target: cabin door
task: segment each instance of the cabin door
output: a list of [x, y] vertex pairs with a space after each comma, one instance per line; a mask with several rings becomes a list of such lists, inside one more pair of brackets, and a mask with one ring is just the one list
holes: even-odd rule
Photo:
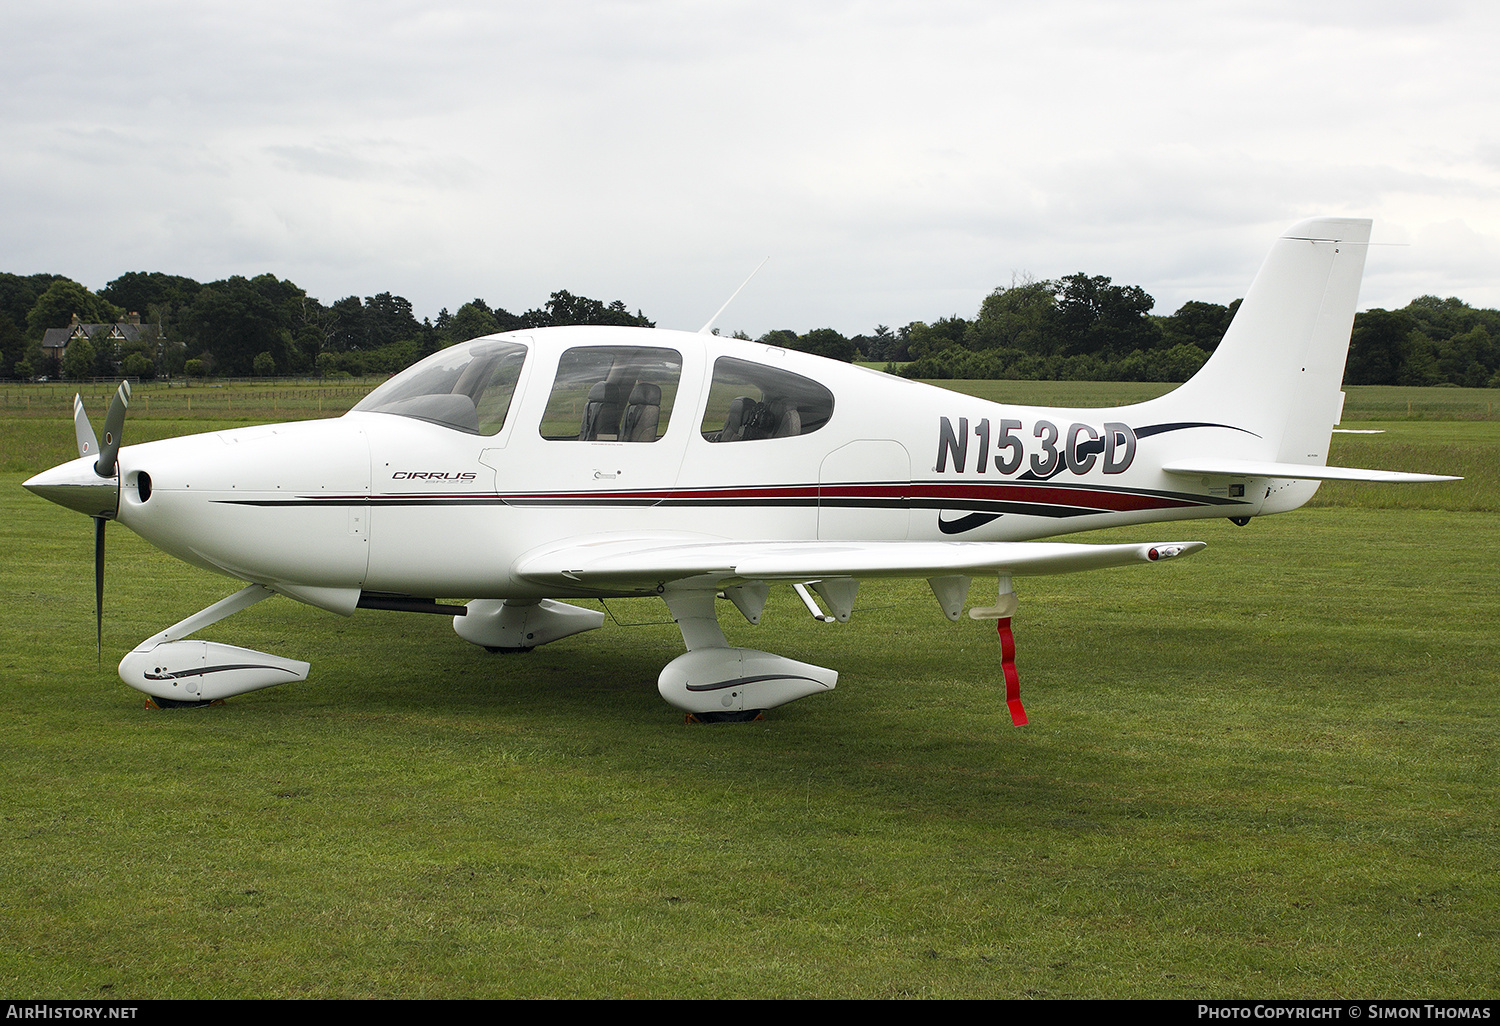
[[905, 540], [908, 536], [910, 521], [910, 458], [904, 446], [894, 440], [855, 440], [832, 452], [822, 461], [819, 476], [818, 537], [823, 540]]

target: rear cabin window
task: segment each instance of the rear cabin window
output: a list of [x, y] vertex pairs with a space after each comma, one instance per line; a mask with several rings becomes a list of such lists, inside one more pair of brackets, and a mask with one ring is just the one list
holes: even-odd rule
[[831, 418], [834, 402], [833, 394], [823, 385], [811, 379], [780, 369], [729, 357], [717, 359], [701, 430], [703, 437], [710, 442], [733, 442], [796, 436], [810, 433], [823, 427]]
[[680, 378], [682, 361], [677, 350], [650, 347], [580, 347], [567, 350], [560, 359], [551, 394], [539, 429], [543, 437], [552, 440], [653, 442], [666, 433]]

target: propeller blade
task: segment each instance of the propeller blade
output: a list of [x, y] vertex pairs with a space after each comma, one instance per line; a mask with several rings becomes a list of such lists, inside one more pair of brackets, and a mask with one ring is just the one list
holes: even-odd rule
[[106, 518], [96, 516], [94, 520], [95, 528], [95, 554], [96, 616], [96, 656], [102, 666], [102, 618], [104, 583], [104, 563]]
[[75, 393], [74, 416], [76, 438], [80, 457], [87, 456], [96, 456], [98, 452], [98, 442], [85, 412], [81, 397]]
[[113, 476], [116, 468], [116, 458], [120, 445], [124, 421], [130, 398], [130, 388], [128, 379], [121, 382], [106, 418], [103, 443], [100, 449], [100, 457], [96, 466], [96, 472], [103, 477]]

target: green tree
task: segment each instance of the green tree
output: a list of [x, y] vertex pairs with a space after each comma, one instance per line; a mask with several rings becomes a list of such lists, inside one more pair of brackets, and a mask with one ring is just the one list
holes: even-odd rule
[[200, 358], [212, 353], [217, 371], [229, 375], [250, 375], [256, 354], [269, 351], [280, 365], [290, 364], [291, 330], [296, 321], [305, 293], [292, 282], [276, 279], [274, 275], [262, 274], [253, 279], [236, 276], [204, 286], [183, 318], [185, 328], [194, 340], [189, 345], [190, 354]]
[[1154, 304], [1153, 298], [1138, 286], [1115, 286], [1108, 277], [1087, 275], [1081, 272], [1060, 279], [1057, 285], [1057, 324], [1061, 339], [1061, 352], [1068, 354], [1093, 353], [1119, 357], [1134, 350], [1154, 349], [1161, 339], [1161, 329], [1148, 315]]
[[1194, 345], [1205, 352], [1213, 352], [1227, 330], [1232, 317], [1232, 307], [1198, 301], [1187, 301], [1171, 316], [1158, 319], [1162, 334], [1161, 346], [1169, 348], [1182, 344]]
[[411, 303], [401, 296], [385, 292], [365, 299], [367, 342], [361, 348], [376, 349], [398, 341], [419, 339], [424, 334], [424, 326], [415, 319]]
[[1375, 309], [1356, 315], [1343, 382], [1352, 385], [1394, 385], [1400, 380], [1409, 355], [1409, 338], [1417, 331], [1416, 320], [1406, 312]]
[[1041, 355], [1050, 354], [1058, 349], [1055, 325], [1057, 303], [1055, 282], [1035, 281], [1025, 275], [1014, 277], [1010, 288], [996, 288], [982, 303], [977, 317], [965, 338], [965, 346], [973, 351], [1008, 348]]
[[416, 321], [410, 301], [401, 296], [385, 292], [362, 300], [355, 296], [349, 296], [335, 302], [325, 315], [309, 317], [306, 299], [299, 317], [293, 319], [300, 338], [308, 338], [304, 333], [310, 328], [318, 328], [323, 334], [322, 342], [308, 354], [312, 359], [325, 348], [334, 352], [371, 352], [397, 342], [413, 341], [426, 353], [440, 345], [439, 334], [431, 325]]
[[551, 294], [544, 309], [527, 311], [522, 317], [523, 327], [542, 327], [572, 325], [615, 325], [654, 328], [656, 324], [638, 310], [632, 315], [622, 301], [618, 300], [606, 305], [601, 301], [573, 295], [564, 289]]
[[845, 362], [852, 362], [856, 354], [856, 345], [833, 328], [814, 329], [797, 339], [796, 349], [816, 355]]
[[32, 335], [27, 331], [28, 316], [40, 296], [54, 281], [63, 280], [61, 276], [50, 274], [39, 274], [24, 276], [0, 272], [0, 375], [28, 377], [43, 373], [56, 373], [55, 367], [48, 371], [42, 371], [43, 364], [53, 362], [43, 359], [39, 351], [35, 354], [28, 353], [31, 344], [40, 340], [40, 334]]
[[153, 307], [168, 307], [180, 309], [191, 304], [202, 287], [200, 283], [190, 278], [158, 272], [127, 272], [107, 284], [99, 293], [100, 297], [124, 311], [145, 314]]
[[66, 279], [60, 279], [55, 281], [40, 295], [27, 315], [27, 327], [32, 337], [41, 337], [48, 328], [65, 327], [72, 323], [72, 318], [76, 315], [82, 323], [113, 323], [123, 318], [123, 312], [76, 282]]
[[1179, 343], [1164, 351], [1159, 350], [1152, 354], [1155, 358], [1154, 374], [1160, 375], [1150, 380], [1185, 382], [1202, 367], [1210, 354], [1195, 343]]
[[882, 324], [876, 326], [872, 335], [864, 335], [856, 337], [855, 341], [867, 359], [877, 361], [887, 361], [896, 359], [897, 337], [889, 326]]
[[766, 332], [757, 341], [763, 344], [789, 349], [797, 349], [798, 334], [790, 329], [776, 329]]
[[1406, 358], [1398, 374], [1396, 384], [1408, 386], [1429, 386], [1438, 384], [1443, 379], [1437, 356], [1438, 345], [1420, 329], [1414, 329], [1408, 333], [1405, 342]]
[[1440, 349], [1438, 359], [1439, 367], [1445, 381], [1465, 387], [1484, 387], [1491, 373], [1488, 368], [1495, 366], [1495, 347], [1489, 331], [1484, 324], [1478, 323], [1467, 331], [1450, 337]]
[[125, 376], [140, 379], [151, 379], [156, 375], [153, 361], [147, 356], [139, 351], [126, 356], [122, 366], [122, 371]]
[[372, 352], [362, 355], [366, 356], [365, 367], [367, 373], [386, 374], [395, 373], [409, 366], [425, 355], [420, 349], [419, 343], [415, 340], [405, 340], [391, 343]]
[[460, 307], [447, 323], [447, 338], [454, 343], [494, 333], [502, 330], [496, 317], [482, 299], [477, 298]]
[[[27, 341], [23, 332], [6, 314], [0, 312], [0, 376], [28, 376], [30, 365], [26, 358]], [[28, 370], [23, 372], [20, 368], [20, 363], [26, 363]]]
[[964, 338], [968, 333], [970, 322], [956, 315], [949, 317], [941, 318], [931, 325], [921, 322], [913, 322], [906, 327], [906, 347], [913, 359], [931, 356], [951, 348], [964, 349]]
[[0, 272], [0, 314], [6, 317], [19, 328], [27, 325], [28, 315], [40, 296], [55, 282], [68, 280], [61, 275], [39, 274], [24, 276]]
[[62, 373], [71, 380], [78, 380], [95, 377], [96, 349], [87, 337], [82, 337], [72, 341], [68, 346], [62, 365]]

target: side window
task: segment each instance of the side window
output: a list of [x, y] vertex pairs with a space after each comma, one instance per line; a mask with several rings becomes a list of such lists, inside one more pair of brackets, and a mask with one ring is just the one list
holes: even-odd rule
[[680, 378], [682, 359], [676, 350], [644, 347], [580, 347], [567, 350], [561, 358], [539, 432], [549, 440], [581, 440], [653, 442], [666, 433]]
[[710, 442], [731, 442], [794, 436], [811, 433], [824, 426], [831, 417], [834, 401], [832, 393], [823, 385], [811, 379], [776, 368], [728, 357], [717, 359], [701, 430], [703, 437]]

